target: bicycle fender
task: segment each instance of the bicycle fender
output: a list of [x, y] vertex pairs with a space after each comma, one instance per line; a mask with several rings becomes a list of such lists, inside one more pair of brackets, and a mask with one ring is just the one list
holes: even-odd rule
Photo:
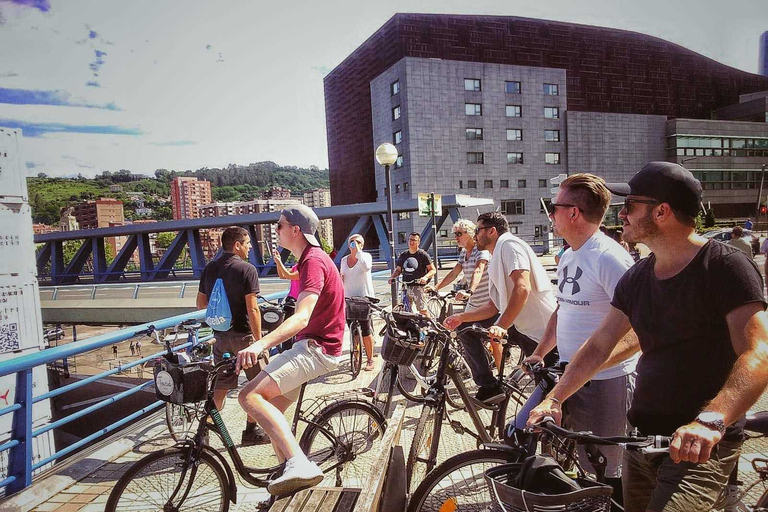
[[206, 445], [203, 445], [203, 451], [215, 457], [224, 469], [227, 476], [229, 489], [230, 489], [231, 501], [233, 504], [237, 504], [237, 487], [234, 475], [231, 468], [222, 455], [217, 451]]

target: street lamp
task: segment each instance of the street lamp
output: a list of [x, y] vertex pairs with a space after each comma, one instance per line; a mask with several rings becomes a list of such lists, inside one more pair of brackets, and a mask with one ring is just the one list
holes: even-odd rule
[[[395, 254], [393, 233], [394, 227], [391, 186], [390, 170], [390, 166], [396, 162], [399, 155], [397, 149], [393, 144], [387, 143], [382, 143], [376, 150], [375, 156], [378, 163], [384, 166], [385, 172], [387, 206], [388, 222], [388, 239], [390, 251], [390, 268], [393, 273], [395, 269]], [[397, 289], [396, 282], [393, 281], [391, 285], [391, 301], [393, 308], [397, 303]]]

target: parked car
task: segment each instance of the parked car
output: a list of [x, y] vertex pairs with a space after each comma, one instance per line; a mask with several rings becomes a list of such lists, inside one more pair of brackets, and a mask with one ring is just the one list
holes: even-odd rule
[[[732, 228], [720, 228], [705, 232], [702, 236], [720, 241], [724, 243], [730, 240], [732, 236]], [[750, 230], [744, 229], [742, 238], [747, 240], [750, 244], [752, 248], [753, 254], [758, 254], [760, 251], [760, 242], [759, 235]]]

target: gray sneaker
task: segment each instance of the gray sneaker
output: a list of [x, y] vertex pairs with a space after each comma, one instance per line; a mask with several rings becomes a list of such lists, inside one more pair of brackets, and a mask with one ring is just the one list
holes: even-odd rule
[[272, 481], [268, 486], [268, 492], [273, 495], [280, 496], [294, 493], [300, 490], [315, 486], [323, 480], [323, 473], [319, 467], [313, 462], [304, 457], [295, 457], [287, 461], [282, 476]]

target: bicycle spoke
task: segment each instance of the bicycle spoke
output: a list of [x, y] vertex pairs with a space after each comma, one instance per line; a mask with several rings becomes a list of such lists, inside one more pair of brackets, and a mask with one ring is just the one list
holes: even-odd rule
[[423, 512], [439, 512], [443, 511], [468, 512], [481, 512], [493, 510], [493, 503], [484, 479], [484, 471], [498, 465], [502, 461], [494, 460], [480, 460], [454, 469], [438, 481], [424, 500], [419, 510]]

